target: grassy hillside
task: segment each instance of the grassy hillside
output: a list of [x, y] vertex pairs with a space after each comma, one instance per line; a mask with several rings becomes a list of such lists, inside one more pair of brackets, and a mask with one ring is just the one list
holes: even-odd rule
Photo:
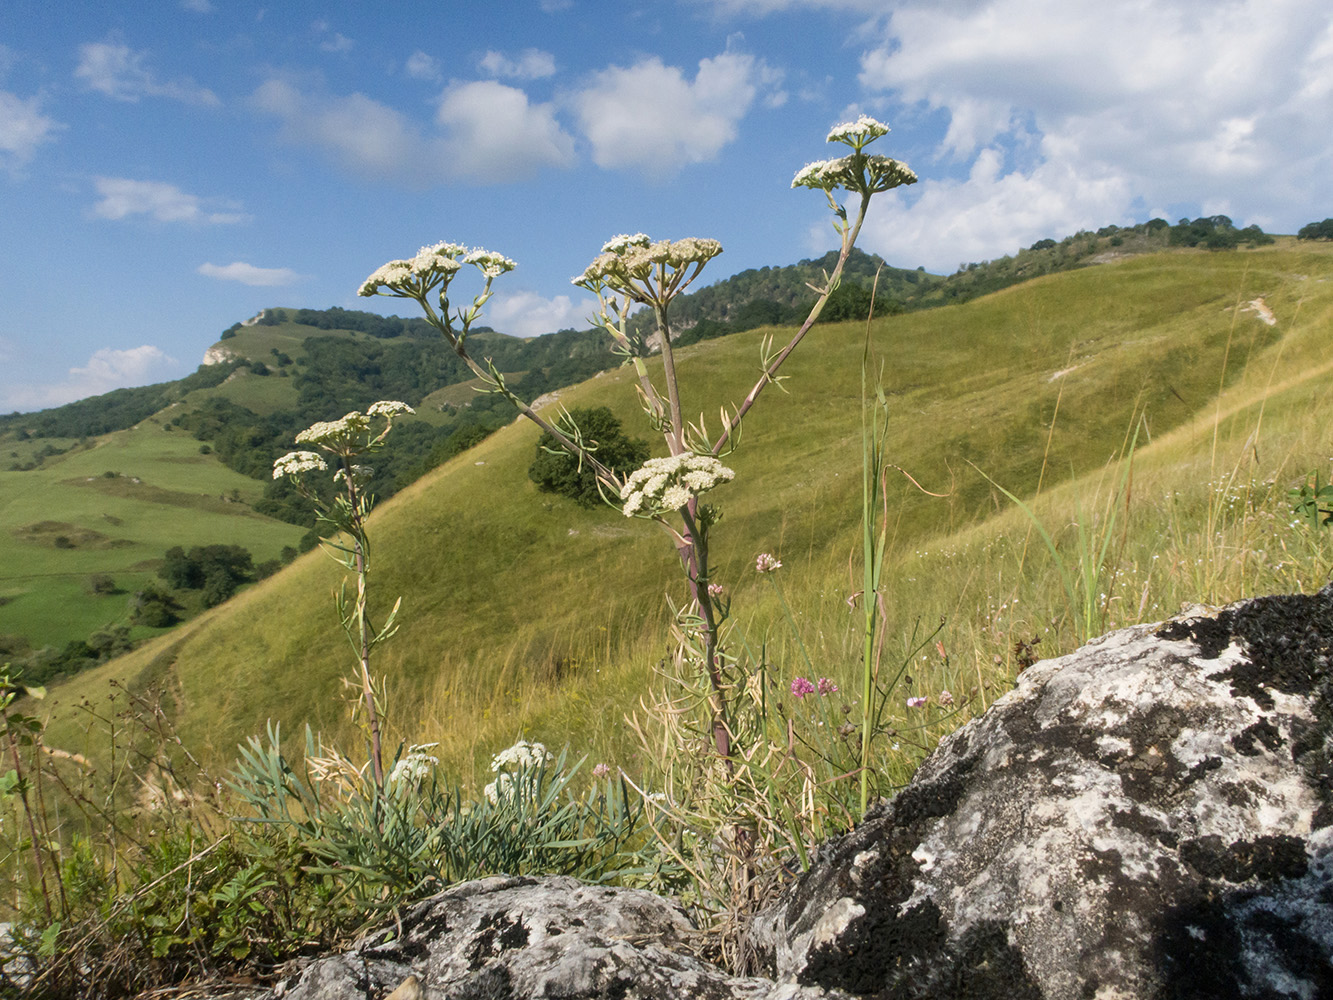
[[[1053, 655], [1083, 638], [1038, 538], [986, 476], [1030, 499], [1059, 538], [1105, 529], [1111, 509], [1120, 515], [1097, 603], [1099, 626], [1164, 616], [1182, 600], [1229, 600], [1252, 588], [1321, 585], [1307, 577], [1324, 559], [1291, 525], [1284, 490], [1310, 468], [1328, 469], [1333, 252], [1286, 240], [1276, 247], [1223, 255], [1188, 252], [1144, 256], [1028, 282], [968, 304], [877, 321], [872, 332], [891, 406], [891, 461], [943, 499], [924, 495], [901, 476], [891, 482], [890, 648], [901, 645], [916, 623], [948, 618], [941, 649], [909, 672], [908, 693], [950, 687], [978, 710], [1007, 685], [1017, 669], [1014, 641], [1039, 639], [1038, 654]], [[537, 434], [516, 423], [400, 493], [376, 513], [372, 601], [382, 611], [403, 595], [402, 628], [380, 657], [395, 732], [414, 741], [436, 741], [466, 779], [476, 762], [521, 733], [633, 764], [625, 722], [666, 652], [664, 594], [683, 594], [673, 551], [654, 525], [540, 496], [525, 476]], [[725, 517], [715, 534], [716, 576], [734, 596], [738, 621], [786, 677], [804, 670], [771, 586], [752, 572], [756, 553], [774, 551], [785, 563], [779, 579], [818, 671], [850, 683], [855, 644], [846, 604], [860, 507], [860, 380], [863, 327], [819, 327], [787, 368], [789, 395], [770, 390], [748, 420], [741, 449], [728, 459], [737, 479], [715, 493]], [[338, 567], [316, 552], [191, 624], [60, 688], [54, 700], [67, 707], [119, 677], [137, 689], [156, 682], [166, 689], [184, 741], [220, 763], [269, 719], [349, 734], [339, 682], [351, 662], [331, 607]], [[690, 414], [741, 398], [757, 371], [762, 330], [695, 345], [679, 358]], [[642, 433], [626, 372], [607, 373], [561, 394], [564, 406], [609, 405], [633, 433]], [[1106, 471], [1134, 426], [1141, 426], [1129, 495], [1113, 497], [1116, 475]], [[1248, 304], [1259, 298], [1276, 322]]]
[[[110, 622], [127, 619], [127, 595], [150, 581], [166, 548], [214, 543], [244, 546], [260, 561], [276, 557], [283, 546], [296, 544], [303, 532], [299, 528], [255, 514], [249, 506], [261, 495], [263, 484], [227, 469], [212, 456], [201, 454], [199, 442], [183, 432], [168, 429], [161, 419], [150, 418], [134, 428], [80, 443], [67, 441], [70, 450], [27, 472], [0, 471], [0, 551], [0, 633], [26, 635], [34, 645], [61, 645]], [[115, 593], [91, 593], [88, 580], [95, 574], [108, 574], [115, 580]]]

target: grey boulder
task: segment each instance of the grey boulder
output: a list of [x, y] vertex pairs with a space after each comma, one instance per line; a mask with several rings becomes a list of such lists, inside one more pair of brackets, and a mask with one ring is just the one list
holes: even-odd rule
[[899, 1000], [1121, 1000], [1333, 997], [1333, 592], [1267, 597], [1112, 633], [1066, 656], [1035, 664], [988, 712], [945, 739], [905, 788], [848, 835], [826, 846], [817, 861], [753, 927], [754, 942], [779, 981]]
[[730, 976], [690, 952], [699, 935], [680, 907], [643, 890], [592, 886], [567, 877], [527, 878], [493, 877], [456, 886], [410, 907], [400, 926], [370, 936], [346, 954], [313, 961], [294, 982], [280, 984], [269, 996], [286, 1000], [380, 1000], [399, 990], [393, 1000], [555, 1000], [833, 1000], [847, 996], [839, 991]]

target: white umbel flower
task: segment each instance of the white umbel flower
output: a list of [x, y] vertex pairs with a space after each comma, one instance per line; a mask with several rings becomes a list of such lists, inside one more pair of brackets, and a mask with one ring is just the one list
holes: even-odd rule
[[285, 476], [297, 476], [309, 471], [325, 471], [327, 466], [323, 458], [314, 452], [306, 451], [296, 451], [287, 454], [274, 461], [273, 479], [279, 479]]
[[696, 496], [734, 478], [735, 473], [713, 456], [687, 454], [666, 458], [649, 459], [642, 467], [632, 473], [621, 490], [620, 496], [624, 502], [623, 513], [627, 516], [653, 516], [686, 506], [692, 496]]

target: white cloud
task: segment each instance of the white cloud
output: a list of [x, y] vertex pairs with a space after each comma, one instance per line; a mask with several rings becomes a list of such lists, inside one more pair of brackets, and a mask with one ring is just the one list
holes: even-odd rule
[[480, 69], [493, 76], [530, 80], [548, 77], [554, 75], [556, 71], [555, 57], [550, 53], [534, 48], [527, 48], [520, 53], [517, 58], [511, 58], [500, 52], [492, 50], [486, 52], [479, 62]]
[[122, 43], [108, 42], [82, 44], [79, 49], [80, 58], [74, 74], [90, 88], [122, 101], [136, 102], [142, 97], [165, 97], [196, 105], [216, 106], [222, 103], [212, 91], [197, 85], [189, 77], [168, 81], [160, 81], [145, 65], [147, 52], [135, 52]]
[[540, 0], [539, 7], [544, 13], [551, 14], [570, 9], [573, 5], [573, 0]]
[[249, 221], [251, 217], [243, 213], [207, 211], [199, 197], [182, 191], [173, 185], [161, 182], [139, 181], [123, 178], [97, 177], [94, 183], [101, 200], [93, 206], [93, 214], [101, 219], [118, 220], [134, 215], [146, 215], [160, 222], [175, 222], [221, 224], [231, 224]]
[[605, 168], [633, 168], [657, 178], [673, 175], [686, 165], [710, 161], [737, 136], [738, 123], [752, 106], [761, 87], [774, 87], [779, 75], [752, 55], [729, 51], [700, 62], [694, 80], [689, 82], [680, 68], [666, 65], [656, 57], [644, 58], [630, 68], [614, 66], [597, 73], [591, 84], [573, 99], [584, 133], [592, 145], [594, 162]]
[[502, 182], [524, 177], [544, 166], [567, 166], [573, 163], [573, 141], [557, 124], [552, 104], [530, 104], [524, 91], [489, 80], [456, 85], [442, 93], [435, 120], [444, 131], [426, 135], [421, 126], [396, 110], [360, 94], [337, 97], [304, 94], [288, 82], [272, 79], [260, 86], [253, 97], [258, 108], [281, 119], [286, 140], [323, 149], [353, 173], [421, 187], [448, 181]]
[[180, 0], [180, 6], [185, 10], [196, 13], [204, 14], [211, 13], [214, 9], [210, 0]]
[[406, 61], [405, 70], [408, 75], [416, 79], [431, 81], [439, 81], [442, 77], [440, 61], [421, 50], [416, 50]]
[[[899, 102], [947, 113], [950, 127], [936, 154], [943, 168], [953, 161], [971, 168], [964, 182], [925, 182], [880, 213], [900, 226], [898, 241], [918, 232], [936, 263], [997, 256], [1041, 237], [1143, 216], [1144, 207], [1183, 204], [1244, 206], [1248, 221], [1290, 232], [1317, 206], [1333, 200], [1333, 29], [1324, 0], [1288, 0], [1277, 9], [1265, 0], [1234, 0], [1204, 7], [1189, 0], [1109, 0], [1091, 7], [1054, 0], [979, 0], [961, 5], [923, 2], [902, 3], [886, 22], [883, 44], [862, 56], [862, 86]], [[946, 249], [940, 233], [952, 232], [958, 241]], [[917, 163], [918, 172], [929, 178], [929, 164]]]
[[4, 389], [3, 409], [26, 411], [51, 407], [107, 392], [117, 388], [147, 384], [176, 376], [177, 361], [155, 346], [145, 345], [127, 350], [103, 348], [93, 353], [86, 365], [69, 368], [69, 378], [59, 383], [48, 385], [26, 385]]
[[319, 46], [322, 51], [334, 53], [342, 53], [350, 51], [354, 46], [354, 42], [341, 34], [335, 32], [331, 37], [322, 41]]
[[531, 105], [522, 90], [491, 81], [479, 81], [451, 87], [442, 94], [436, 120], [449, 129], [450, 161], [458, 174], [478, 182], [503, 182], [529, 176], [540, 166], [571, 166], [574, 161], [573, 139], [557, 124], [552, 104]]
[[235, 281], [252, 287], [273, 287], [289, 285], [301, 280], [302, 276], [289, 268], [263, 268], [242, 262], [235, 262], [222, 266], [204, 262], [197, 270], [199, 274], [221, 280]]
[[53, 139], [55, 132], [65, 126], [39, 112], [39, 101], [36, 97], [24, 100], [9, 92], [0, 91], [0, 167], [15, 168], [22, 166], [30, 160], [38, 146]]
[[[1081, 229], [1133, 222], [1125, 213], [1132, 196], [1124, 179], [1108, 171], [1096, 176], [1063, 162], [1046, 162], [1030, 172], [1002, 172], [1003, 156], [997, 149], [982, 149], [965, 180], [924, 180], [917, 185], [876, 196], [859, 243], [898, 266], [924, 265], [933, 272], [950, 273], [960, 264], [988, 259], [1018, 250], [1043, 238], [1064, 236]], [[816, 245], [822, 248], [829, 242], [831, 230], [825, 223]]]
[[586, 329], [591, 325], [588, 318], [594, 311], [594, 303], [589, 299], [581, 299], [576, 302], [566, 295], [558, 295], [548, 299], [528, 290], [508, 293], [497, 292], [487, 306], [487, 313], [484, 322], [500, 332], [521, 337], [531, 337], [566, 329]]

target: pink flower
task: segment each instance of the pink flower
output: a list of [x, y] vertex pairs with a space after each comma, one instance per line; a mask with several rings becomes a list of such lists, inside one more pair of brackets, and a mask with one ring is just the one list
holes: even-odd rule
[[610, 767], [605, 763], [599, 763], [593, 768], [592, 773], [593, 777], [600, 778], [605, 776], [610, 773]]
[[909, 697], [906, 701], [906, 706], [909, 708], [919, 708], [925, 706], [929, 699], [923, 696], [921, 697]]
[[952, 706], [954, 703], [954, 697], [947, 689], [940, 692], [938, 698], [939, 704], [943, 706]]
[[774, 571], [782, 567], [782, 563], [770, 553], [761, 553], [756, 560], [756, 572], [761, 573], [766, 573]]
[[818, 691], [820, 695], [827, 695], [839, 691], [838, 687], [831, 679], [824, 677], [818, 679]]
[[720, 598], [723, 594], [723, 587], [719, 584], [710, 583], [707, 588], [707, 592], [711, 598]]
[[795, 697], [799, 699], [805, 696], [816, 692], [816, 686], [803, 677], [796, 677], [791, 684], [791, 692]]

